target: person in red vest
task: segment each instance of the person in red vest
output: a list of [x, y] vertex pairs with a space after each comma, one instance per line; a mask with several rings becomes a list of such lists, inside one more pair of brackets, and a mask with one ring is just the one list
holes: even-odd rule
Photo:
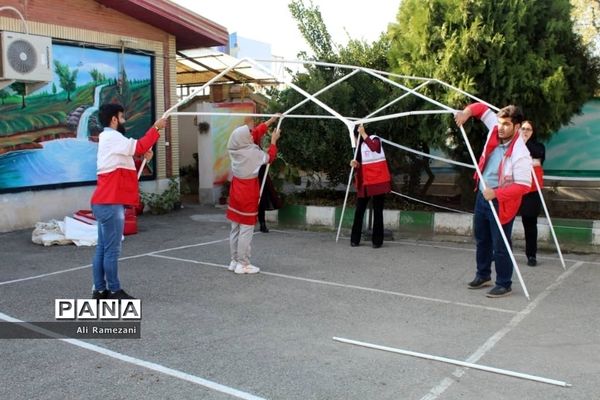
[[271, 145], [266, 153], [255, 142], [252, 134], [253, 122], [249, 120], [244, 124], [233, 131], [227, 145], [233, 175], [230, 187], [229, 198], [229, 203], [226, 214], [231, 223], [230, 243], [231, 261], [228, 269], [238, 274], [255, 274], [261, 270], [257, 267], [250, 264], [250, 255], [254, 226], [257, 220], [259, 201], [259, 188], [258, 174], [260, 167], [275, 160], [277, 152], [276, 144], [280, 136], [280, 130], [275, 130], [271, 136]]
[[[527, 265], [533, 267], [537, 266], [537, 261], [536, 257], [537, 251], [537, 219], [541, 211], [542, 206], [540, 196], [532, 176], [532, 184], [529, 192], [523, 196], [519, 213], [521, 217], [525, 235]], [[520, 132], [522, 137], [526, 144], [532, 158], [534, 172], [541, 190], [543, 187], [543, 170], [542, 166], [545, 159], [545, 146], [536, 140], [534, 126], [531, 121], [525, 120], [522, 124]]]
[[508, 250], [505, 245], [490, 206], [490, 200], [496, 209], [504, 234], [510, 243], [513, 223], [520, 206], [522, 196], [530, 190], [532, 161], [528, 150], [522, 138], [518, 133], [524, 118], [520, 109], [512, 105], [503, 108], [496, 114], [483, 103], [473, 103], [455, 115], [456, 125], [461, 126], [472, 117], [479, 119], [485, 124], [489, 131], [479, 165], [485, 184], [479, 181], [479, 175], [474, 175], [478, 191], [474, 213], [474, 231], [476, 242], [476, 259], [477, 269], [475, 279], [467, 284], [469, 289], [478, 289], [491, 285], [491, 263], [494, 262], [496, 271], [495, 285], [485, 296], [493, 298], [511, 295], [513, 267]]
[[358, 143], [360, 149], [356, 159], [351, 160], [350, 166], [356, 169], [355, 182], [357, 193], [356, 205], [350, 243], [352, 247], [359, 246], [362, 234], [364, 214], [369, 200], [373, 198], [373, 219], [372, 248], [379, 248], [383, 245], [384, 233], [383, 215], [384, 201], [384, 194], [391, 192], [391, 179], [381, 140], [376, 136], [367, 134], [362, 124], [356, 129], [360, 136]]
[[[260, 231], [267, 234], [269, 231], [266, 225], [265, 212], [267, 209], [272, 210], [281, 208], [282, 203], [268, 174], [267, 174], [262, 195], [260, 199], [258, 215], [258, 220], [260, 227]], [[260, 147], [261, 147], [261, 143], [268, 130], [269, 126], [275, 122], [282, 115], [278, 113], [269, 119], [253, 128], [251, 131], [254, 143]], [[266, 170], [266, 165], [262, 165], [259, 170], [258, 178], [259, 180], [259, 184], [262, 184]], [[244, 121], [248, 124], [254, 124], [253, 117], [249, 117]]]
[[124, 206], [137, 206], [139, 202], [139, 192], [137, 174], [133, 156], [138, 155], [152, 156], [151, 148], [157, 141], [160, 135], [160, 129], [165, 127], [166, 119], [158, 119], [141, 139], [125, 138], [125, 127], [124, 108], [118, 104], [109, 103], [101, 105], [98, 112], [99, 120], [105, 130], [99, 135], [97, 162], [97, 186], [91, 198], [92, 211], [97, 221], [98, 235], [96, 250], [92, 265], [93, 281], [92, 299], [134, 299], [121, 288], [118, 276], [118, 263], [124, 226]]

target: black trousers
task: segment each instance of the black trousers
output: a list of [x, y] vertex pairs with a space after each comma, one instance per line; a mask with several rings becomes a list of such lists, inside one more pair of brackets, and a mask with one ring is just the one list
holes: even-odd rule
[[358, 244], [360, 242], [362, 234], [363, 221], [366, 208], [370, 199], [373, 198], [373, 222], [372, 243], [375, 245], [380, 245], [383, 243], [384, 233], [383, 217], [384, 199], [384, 194], [368, 197], [361, 197], [357, 198], [351, 237], [351, 242]]
[[538, 233], [537, 224], [537, 219], [541, 209], [541, 201], [537, 192], [531, 192], [523, 196], [520, 212], [524, 229], [526, 246], [526, 257], [536, 257], [537, 251], [537, 237]]
[[[282, 207], [282, 202], [278, 195], [272, 182], [269, 176], [267, 175], [262, 195], [260, 199], [259, 205], [258, 216], [258, 220], [261, 226], [266, 224], [265, 219], [265, 210], [271, 210], [278, 209]], [[263, 177], [266, 170], [266, 165], [262, 165], [259, 170], [259, 185], [262, 184]]]

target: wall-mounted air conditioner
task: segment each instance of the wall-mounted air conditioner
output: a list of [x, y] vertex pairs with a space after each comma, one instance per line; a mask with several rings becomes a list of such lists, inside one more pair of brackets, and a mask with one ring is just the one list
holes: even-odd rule
[[52, 41], [50, 37], [11, 32], [3, 30], [0, 34], [0, 89], [4, 86], [8, 85], [14, 82], [23, 82], [27, 84], [29, 91], [42, 86], [52, 80]]

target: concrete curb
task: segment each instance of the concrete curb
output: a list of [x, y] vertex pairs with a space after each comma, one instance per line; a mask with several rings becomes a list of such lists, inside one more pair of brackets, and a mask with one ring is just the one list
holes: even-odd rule
[[[384, 210], [384, 224], [386, 228], [396, 232], [414, 232], [444, 235], [465, 236], [473, 236], [473, 214], [463, 214], [439, 212]], [[266, 218], [268, 222], [289, 226], [322, 228], [336, 230], [340, 219], [342, 207], [329, 207], [288, 205], [279, 210], [267, 211]], [[587, 252], [590, 245], [593, 252], [600, 252], [600, 248], [593, 247], [600, 245], [600, 221], [573, 219], [554, 218], [552, 221], [559, 243], [573, 247], [583, 246]], [[545, 218], [538, 218], [538, 238], [540, 243], [546, 242], [550, 245], [554, 245], [548, 222]], [[347, 206], [341, 228], [350, 229], [353, 222], [354, 208]], [[524, 240], [524, 231], [519, 217], [517, 217], [513, 227], [513, 239]], [[365, 225], [369, 218], [369, 209], [365, 216]]]

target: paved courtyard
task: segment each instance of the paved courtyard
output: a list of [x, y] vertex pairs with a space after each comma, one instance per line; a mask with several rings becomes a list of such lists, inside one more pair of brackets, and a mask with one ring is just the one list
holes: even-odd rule
[[[351, 249], [347, 236], [335, 243], [335, 232], [315, 232], [273, 226], [270, 233], [254, 235], [252, 261], [263, 270], [257, 276], [238, 276], [226, 270], [229, 258], [228, 237], [229, 226], [221, 210], [193, 205], [164, 216], [143, 215], [139, 221], [140, 232], [125, 239], [119, 273], [124, 289], [143, 300], [141, 339], [86, 340], [34, 339], [7, 339], [0, 341], [0, 398], [7, 399], [380, 399], [596, 399], [600, 369], [600, 255], [565, 254], [567, 270], [563, 270], [556, 253], [539, 254], [540, 267], [526, 267], [522, 249], [515, 250], [531, 300], [526, 299], [515, 275], [512, 297], [487, 299], [484, 290], [467, 290], [466, 283], [474, 276], [474, 245], [406, 237], [373, 250], [367, 243]], [[31, 243], [31, 230], [0, 234], [0, 320], [54, 321], [54, 299], [90, 297], [91, 286], [91, 259], [95, 249], [70, 246], [41, 247]], [[334, 336], [564, 381], [573, 386], [566, 388], [333, 341]]]

